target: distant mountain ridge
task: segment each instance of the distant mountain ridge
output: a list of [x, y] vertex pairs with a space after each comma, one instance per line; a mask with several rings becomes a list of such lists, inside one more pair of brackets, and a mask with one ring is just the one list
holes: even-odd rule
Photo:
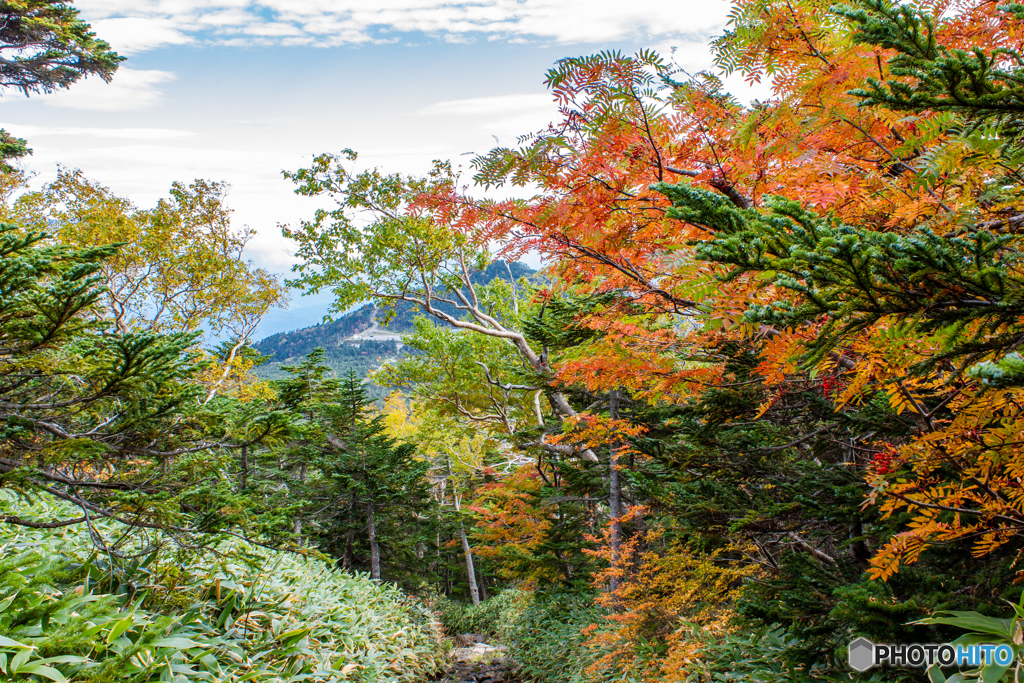
[[[385, 325], [383, 312], [368, 304], [329, 322], [271, 335], [253, 344], [254, 348], [263, 355], [271, 357], [269, 363], [258, 370], [258, 374], [267, 378], [280, 377], [283, 373], [279, 365], [298, 363], [315, 348], [322, 347], [326, 352], [326, 361], [339, 375], [354, 367], [360, 376], [364, 376], [383, 360], [397, 356], [401, 350], [400, 335], [412, 331], [415, 317], [425, 314], [412, 304], [401, 303], [394, 309], [392, 319]], [[475, 284], [486, 284], [495, 279], [514, 280], [532, 275], [535, 271], [522, 262], [507, 264], [502, 260], [493, 263], [485, 270], [471, 277]], [[442, 304], [436, 307], [454, 316], [459, 313], [454, 307]]]

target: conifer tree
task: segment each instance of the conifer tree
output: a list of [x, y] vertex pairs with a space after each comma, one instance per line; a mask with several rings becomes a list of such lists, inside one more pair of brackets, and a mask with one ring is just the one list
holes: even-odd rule
[[162, 508], [175, 493], [186, 494], [190, 482], [165, 480], [153, 471], [175, 453], [189, 451], [204, 437], [193, 421], [181, 417], [195, 401], [199, 388], [189, 380], [198, 371], [197, 358], [187, 350], [194, 342], [194, 335], [145, 333], [109, 334], [104, 321], [90, 314], [101, 294], [97, 273], [103, 259], [111, 255], [113, 247], [78, 250], [46, 243], [46, 234], [28, 233], [9, 225], [0, 229], [0, 344], [5, 354], [0, 369], [0, 419], [6, 448], [0, 460], [0, 484], [24, 492], [45, 491], [80, 506], [85, 516], [70, 520], [50, 520], [45, 523], [56, 526], [83, 522], [88, 517], [120, 516], [118, 496], [141, 491], [170, 495], [132, 502], [138, 525], [163, 525], [155, 519], [168, 513]]
[[[20, 90], [27, 96], [33, 93], [48, 93], [69, 87], [83, 77], [94, 75], [108, 82], [124, 58], [112, 50], [108, 43], [97, 38], [70, 3], [59, 0], [28, 0], [0, 2], [0, 78], [0, 88]], [[25, 140], [14, 137], [0, 129], [0, 170], [9, 171], [6, 160], [15, 159], [30, 153]]]
[[[294, 511], [293, 533], [298, 540], [316, 538], [321, 548], [337, 557], [342, 567], [353, 570], [360, 562], [361, 549], [366, 551], [371, 577], [380, 580], [388, 561], [409, 555], [413, 547], [429, 535], [418, 530], [430, 503], [425, 474], [429, 464], [416, 458], [414, 446], [398, 443], [386, 435], [383, 415], [375, 415], [365, 387], [353, 370], [340, 380], [331, 376], [332, 371], [324, 363], [325, 350], [318, 348], [298, 365], [284, 367], [292, 376], [277, 383], [281, 408], [293, 416], [288, 442], [273, 450], [279, 464], [278, 478], [288, 489], [288, 500], [279, 502]], [[392, 565], [390, 575], [402, 575], [405, 567]]]

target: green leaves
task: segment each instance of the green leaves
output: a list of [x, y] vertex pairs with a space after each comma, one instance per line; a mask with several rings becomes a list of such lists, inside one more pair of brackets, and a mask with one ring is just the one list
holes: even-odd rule
[[[205, 550], [196, 547], [186, 556], [151, 559], [148, 572], [130, 575], [146, 595], [130, 603], [126, 596], [100, 592], [116, 586], [115, 577], [127, 578], [130, 566], [112, 566], [108, 575], [85, 581], [101, 558], [83, 562], [93, 551], [86, 529], [36, 530], [0, 525], [0, 603], [7, 607], [0, 611], [0, 674], [11, 678], [38, 676], [54, 681], [103, 679], [138, 682], [170, 678], [179, 682], [315, 680], [376, 680], [396, 683], [422, 680], [436, 671], [443, 649], [428, 613], [395, 588], [372, 583], [363, 576], [342, 574], [318, 560], [264, 550], [234, 539]], [[42, 498], [34, 504], [55, 516], [68, 515], [67, 506]], [[18, 514], [27, 514], [7, 496], [0, 493], [0, 503]], [[110, 521], [96, 520], [100, 532], [124, 528]]]
[[892, 74], [906, 80], [892, 79], [884, 83], [871, 77], [866, 88], [855, 90], [853, 94], [860, 97], [864, 106], [882, 106], [895, 110], [950, 112], [965, 114], [976, 123], [992, 119], [1007, 124], [1003, 130], [1012, 137], [1020, 133], [1019, 123], [1013, 121], [1024, 113], [1020, 100], [1024, 90], [1024, 80], [1019, 71], [1022, 64], [1021, 57], [1010, 50], [998, 49], [987, 52], [978, 46], [969, 50], [949, 48], [936, 42], [937, 23], [923, 7], [903, 4], [897, 5], [884, 0], [862, 0], [853, 6], [840, 6], [835, 9], [856, 25], [854, 40], [896, 51], [889, 64]]
[[108, 43], [96, 38], [89, 25], [78, 18], [78, 10], [65, 3], [52, 0], [28, 0], [24, 2], [8, 2], [0, 6], [0, 17], [7, 28], [0, 41], [7, 50], [15, 49], [0, 68], [0, 86], [19, 88], [25, 93], [48, 93], [61, 88], [65, 88], [86, 75], [96, 75], [108, 82], [124, 58], [112, 51]]
[[303, 221], [298, 228], [285, 227], [283, 234], [296, 242], [301, 263], [294, 268], [299, 276], [288, 283], [314, 293], [329, 287], [337, 297], [331, 311], [341, 312], [368, 300], [386, 308], [398, 300], [425, 302], [457, 298], [456, 292], [465, 286], [465, 272], [482, 270], [490, 260], [481, 227], [465, 223], [454, 225], [457, 209], [432, 202], [452, 192], [456, 179], [448, 163], [437, 162], [427, 178], [404, 177], [397, 174], [384, 174], [376, 169], [359, 173], [350, 172], [345, 165], [356, 161], [356, 154], [348, 150], [341, 155], [320, 155], [310, 168], [283, 174], [297, 185], [297, 194], [328, 197], [336, 203], [334, 211], [319, 210], [311, 221]]
[[964, 368], [994, 351], [1012, 347], [1023, 330], [1019, 322], [1024, 311], [1024, 283], [1019, 272], [1023, 257], [1016, 236], [979, 231], [956, 235], [940, 235], [924, 227], [905, 235], [839, 223], [804, 210], [799, 204], [782, 198], [766, 198], [766, 211], [740, 210], [720, 197], [685, 184], [655, 187], [674, 201], [668, 215], [707, 228], [715, 235], [709, 240], [695, 245], [699, 258], [732, 266], [723, 279], [731, 280], [753, 272], [794, 295], [768, 308], [750, 305], [745, 316], [752, 322], [789, 327], [811, 322], [821, 325], [804, 361], [811, 365], [853, 336], [885, 318], [901, 320], [905, 335], [939, 335], [945, 339], [943, 359], [958, 359]]
[[962, 671], [947, 678], [942, 677], [936, 666], [928, 671], [934, 681], [948, 681], [948, 683], [997, 683], [1004, 680], [1009, 681], [1016, 679], [1010, 669], [1024, 666], [1022, 643], [1024, 639], [1021, 628], [1021, 620], [1024, 615], [1024, 602], [1013, 606], [1016, 613], [1012, 618], [1004, 619], [985, 616], [976, 612], [964, 611], [939, 611], [933, 616], [915, 623], [950, 625], [967, 632], [952, 642], [953, 646], [960, 645], [989, 644], [1010, 646], [1014, 655], [1007, 664], [996, 664], [988, 654], [986, 663], [972, 670]]
[[[196, 509], [197, 503], [180, 503], [194, 493], [193, 486], [206, 486], [219, 454], [202, 452], [207, 444], [217, 441], [226, 417], [200, 406], [202, 364], [195, 348], [199, 334], [179, 331], [168, 334], [138, 327], [123, 328], [104, 318], [100, 302], [109, 298], [99, 275], [118, 254], [118, 246], [74, 248], [54, 243], [48, 235], [5, 225], [0, 227], [0, 344], [5, 361], [0, 376], [0, 433], [7, 447], [0, 469], [4, 483], [26, 492], [56, 486], [58, 492], [89, 506], [96, 517], [127, 512], [142, 525], [158, 526], [189, 525], [182, 508]], [[170, 459], [180, 454], [194, 454], [180, 471], [175, 471]], [[212, 514], [199, 521], [204, 531], [216, 527], [218, 515]], [[53, 468], [78, 474], [55, 474]], [[85, 521], [81, 513], [71, 517]]]
[[954, 626], [971, 632], [975, 634], [984, 634], [997, 637], [999, 642], [1012, 642], [1017, 621], [1016, 619], [1002, 619], [984, 616], [976, 612], [964, 611], [940, 611], [934, 616], [916, 622], [923, 624], [942, 624]]
[[[851, 91], [862, 106], [940, 115], [956, 114], [956, 121], [943, 126], [953, 142], [927, 151], [921, 165], [934, 176], [934, 169], [926, 168], [946, 147], [964, 145], [1002, 159], [1013, 183], [1018, 183], [1013, 171], [1021, 166], [1021, 136], [1024, 132], [1024, 58], [1012, 48], [982, 45], [966, 49], [946, 47], [936, 37], [944, 32], [944, 21], [936, 19], [925, 6], [892, 3], [887, 0], [860, 0], [852, 5], [836, 7], [836, 11], [855, 25], [854, 40], [896, 52], [887, 62], [891, 78], [884, 79], [868, 78], [865, 86]], [[998, 7], [1008, 25], [1019, 22], [1019, 5]]]

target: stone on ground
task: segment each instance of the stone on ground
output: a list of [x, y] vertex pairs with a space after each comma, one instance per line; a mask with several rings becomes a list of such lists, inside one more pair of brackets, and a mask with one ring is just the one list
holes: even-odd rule
[[457, 643], [471, 646], [454, 648], [449, 654], [453, 663], [448, 668], [446, 674], [440, 683], [512, 683], [516, 680], [513, 676], [507, 659], [508, 647], [500, 645], [491, 645], [483, 641], [483, 637], [476, 634], [461, 634], [455, 638]]

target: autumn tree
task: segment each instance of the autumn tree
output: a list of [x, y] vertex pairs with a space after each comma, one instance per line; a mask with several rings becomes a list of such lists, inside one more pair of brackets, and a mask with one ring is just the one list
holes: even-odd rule
[[175, 182], [167, 198], [161, 199], [153, 209], [143, 210], [77, 171], [62, 169], [56, 178], [41, 191], [20, 196], [10, 212], [26, 223], [55, 226], [54, 237], [69, 245], [119, 244], [118, 254], [104, 267], [107, 289], [104, 314], [121, 330], [139, 328], [155, 330], [179, 329], [247, 340], [265, 311], [283, 301], [283, 291], [273, 275], [247, 261], [242, 253], [255, 231], [247, 227], [232, 227], [226, 200], [228, 187], [222, 183], [198, 180], [189, 185]]
[[[869, 497], [890, 514], [903, 509], [915, 517], [910, 529], [894, 537], [872, 561], [872, 574], [887, 579], [904, 563], [916, 561], [931, 543], [973, 538], [975, 555], [989, 554], [1019, 534], [1024, 516], [1018, 497], [1020, 468], [1016, 455], [1015, 356], [1010, 354], [1019, 341], [1019, 257], [1016, 232], [1019, 194], [1019, 63], [1012, 26], [1019, 18], [1012, 8], [995, 10], [979, 6], [959, 17], [943, 19], [922, 8], [867, 2], [840, 13], [854, 26], [854, 43], [886, 56], [890, 75], [884, 82], [871, 76], [847, 98], [889, 125], [888, 142], [871, 142], [889, 157], [893, 184], [905, 193], [916, 192], [921, 206], [911, 216], [894, 216], [883, 226], [852, 213], [818, 216], [791, 200], [774, 199], [755, 217], [702, 195], [683, 198], [689, 187], [665, 188], [677, 207], [671, 214], [706, 227], [716, 237], [698, 252], [703, 258], [734, 266], [727, 278], [767, 272], [782, 300], [744, 312], [748, 320], [796, 331], [802, 343], [778, 361], [820, 368], [839, 367], [847, 382], [838, 405], [859, 404], [881, 391], [897, 411], [911, 416], [914, 435], [880, 447], [866, 474], [873, 488]], [[982, 46], [977, 35], [960, 33], [984, 21], [990, 42]]]
[[[345, 167], [358, 159], [354, 152], [347, 151], [340, 155], [320, 155], [311, 168], [284, 175], [297, 184], [298, 195], [331, 197], [338, 207], [331, 211], [322, 210], [296, 228], [285, 228], [284, 235], [295, 241], [300, 262], [294, 267], [299, 276], [291, 282], [311, 293], [330, 288], [337, 297], [331, 309], [338, 312], [366, 299], [385, 309], [402, 302], [419, 307], [425, 314], [455, 329], [500, 340], [515, 350], [524, 369], [542, 378], [551, 373], [542, 351], [533, 347], [518, 326], [518, 295], [512, 285], [480, 287], [473, 277], [494, 261], [488, 249], [488, 237], [471, 221], [466, 221], [451, 206], [434, 209], [423, 201], [427, 197], [450, 194], [458, 181], [447, 164], [438, 163], [426, 179], [386, 175], [377, 170], [354, 174]], [[576, 411], [558, 390], [545, 389], [545, 395], [555, 415], [564, 418], [576, 416]], [[585, 445], [579, 455], [589, 461], [596, 457]], [[360, 226], [353, 213], [366, 215], [369, 224]], [[501, 381], [484, 374], [484, 381]]]
[[204, 402], [213, 398], [237, 366], [236, 354], [245, 347], [266, 311], [286, 301], [285, 291], [276, 276], [246, 260], [243, 250], [254, 233], [249, 227], [232, 227], [226, 200], [228, 186], [199, 179], [191, 184], [173, 183], [169, 198], [161, 199], [153, 209], [143, 210], [77, 171], [61, 169], [56, 179], [37, 192], [23, 192], [7, 205], [7, 219], [52, 232], [55, 240], [72, 246], [118, 245], [118, 250], [101, 264], [106, 293], [97, 303], [97, 314], [112, 321], [120, 332], [141, 329], [156, 331], [182, 330], [232, 340], [232, 348], [202, 378], [207, 387]]
[[[772, 82], [773, 98], [745, 106], [726, 92], [715, 74], [687, 75], [654, 53], [606, 54], [560, 61], [547, 77], [562, 116], [553, 126], [475, 160], [479, 184], [528, 188], [529, 197], [485, 202], [452, 187], [432, 187], [411, 204], [428, 214], [447, 216], [455, 230], [482, 236], [504, 257], [535, 249], [549, 264], [549, 303], [589, 297], [603, 301], [550, 324], [553, 339], [566, 330], [577, 336], [561, 347], [521, 323], [528, 340], [544, 350], [551, 381], [577, 414], [562, 418], [559, 445], [583, 443], [625, 455], [623, 499], [636, 510], [618, 537], [644, 563], [627, 565], [616, 605], [624, 617], [643, 613], [641, 570], [708, 553], [717, 565], [757, 569], [733, 603], [744, 619], [781, 625], [798, 638], [786, 647], [788, 662], [827, 670], [852, 630], [881, 639], [921, 638], [920, 626], [906, 624], [949, 602], [988, 609], [1011, 596], [1020, 514], [1017, 408], [1018, 264], [1019, 146], [1017, 142], [1020, 35], [1017, 9], [982, 3], [895, 6], [867, 0], [835, 9], [825, 2], [736, 2], [727, 33], [714, 43], [719, 68]], [[513, 490], [495, 491], [495, 539], [510, 546], [511, 508], [528, 521], [538, 508]], [[542, 489], [537, 469], [515, 475], [520, 493]], [[660, 632], [619, 631], [624, 646], [642, 637], [665, 638], [671, 623]], [[601, 559], [615, 561], [611, 524]], [[972, 584], [970, 598], [953, 587]]]
[[[444, 552], [457, 543], [462, 555], [462, 570], [471, 603], [476, 607], [487, 598], [485, 572], [476, 544], [475, 533], [478, 527], [473, 505], [485, 481], [497, 472], [505, 472], [529, 459], [517, 453], [510, 442], [481, 427], [479, 422], [467, 419], [447, 410], [427, 394], [418, 392], [409, 398], [398, 392], [391, 394], [385, 402], [383, 417], [389, 435], [416, 445], [418, 454], [428, 466], [425, 472], [432, 499], [436, 502], [437, 528], [441, 540], [436, 544], [434, 564], [439, 574], [443, 571], [448, 576], [438, 582], [443, 593], [450, 594], [463, 582], [448, 578], [452, 573], [445, 564]], [[389, 368], [384, 368], [373, 376], [375, 382]]]

